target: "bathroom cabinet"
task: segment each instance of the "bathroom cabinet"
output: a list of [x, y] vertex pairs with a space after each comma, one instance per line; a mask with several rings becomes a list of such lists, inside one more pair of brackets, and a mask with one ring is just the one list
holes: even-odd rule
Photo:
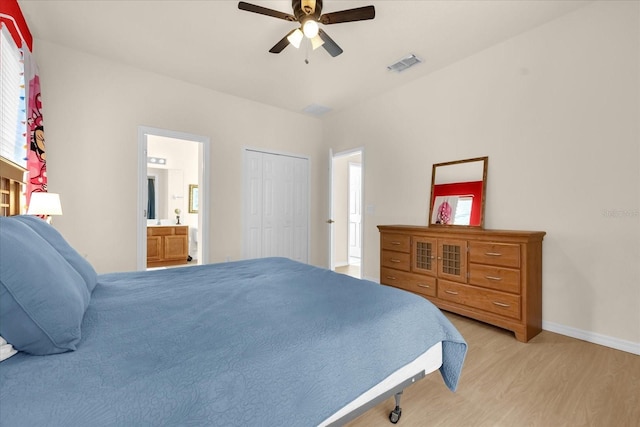
[[147, 267], [160, 267], [186, 264], [189, 255], [188, 232], [188, 226], [174, 225], [176, 226], [147, 226]]

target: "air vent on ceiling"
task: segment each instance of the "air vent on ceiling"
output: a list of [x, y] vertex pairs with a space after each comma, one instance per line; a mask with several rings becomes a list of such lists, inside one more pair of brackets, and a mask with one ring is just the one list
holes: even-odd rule
[[394, 63], [388, 66], [387, 67], [389, 71], [400, 72], [405, 70], [409, 68], [422, 62], [422, 60], [413, 54], [411, 54]]
[[303, 110], [304, 113], [309, 114], [315, 116], [321, 116], [326, 113], [332, 110], [330, 109], [332, 108], [316, 104], [311, 104], [306, 107]]

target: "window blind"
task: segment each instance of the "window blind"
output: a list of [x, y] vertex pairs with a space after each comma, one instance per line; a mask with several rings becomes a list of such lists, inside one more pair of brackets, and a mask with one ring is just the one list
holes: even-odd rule
[[20, 49], [15, 44], [13, 39], [4, 25], [0, 24], [0, 92], [1, 96], [0, 109], [0, 138], [0, 155], [6, 159], [22, 167], [26, 167], [26, 140], [25, 136], [26, 130], [26, 124], [24, 82], [24, 68]]

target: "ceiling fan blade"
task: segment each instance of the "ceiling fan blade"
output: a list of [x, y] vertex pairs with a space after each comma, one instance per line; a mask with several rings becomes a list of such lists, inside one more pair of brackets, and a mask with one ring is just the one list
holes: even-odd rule
[[277, 54], [283, 51], [290, 43], [288, 39], [289, 35], [291, 35], [295, 30], [295, 29], [291, 31], [286, 35], [268, 51], [271, 53]]
[[242, 10], [256, 13], [281, 19], [292, 22], [297, 20], [293, 15], [281, 12], [275, 10], [252, 4], [241, 1], [238, 4], [238, 9]]
[[344, 52], [321, 28], [318, 33], [320, 37], [325, 43], [321, 46], [334, 58]]
[[319, 19], [321, 23], [326, 25], [339, 23], [374, 19], [375, 15], [375, 10], [374, 6], [366, 6], [363, 7], [334, 12], [321, 15]]

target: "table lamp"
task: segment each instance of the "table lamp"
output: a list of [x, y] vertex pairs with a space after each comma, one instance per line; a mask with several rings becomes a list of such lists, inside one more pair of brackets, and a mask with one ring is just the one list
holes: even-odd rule
[[51, 215], [62, 215], [62, 212], [59, 194], [46, 192], [33, 192], [31, 196], [27, 213], [29, 215], [44, 216], [47, 222], [51, 223]]

